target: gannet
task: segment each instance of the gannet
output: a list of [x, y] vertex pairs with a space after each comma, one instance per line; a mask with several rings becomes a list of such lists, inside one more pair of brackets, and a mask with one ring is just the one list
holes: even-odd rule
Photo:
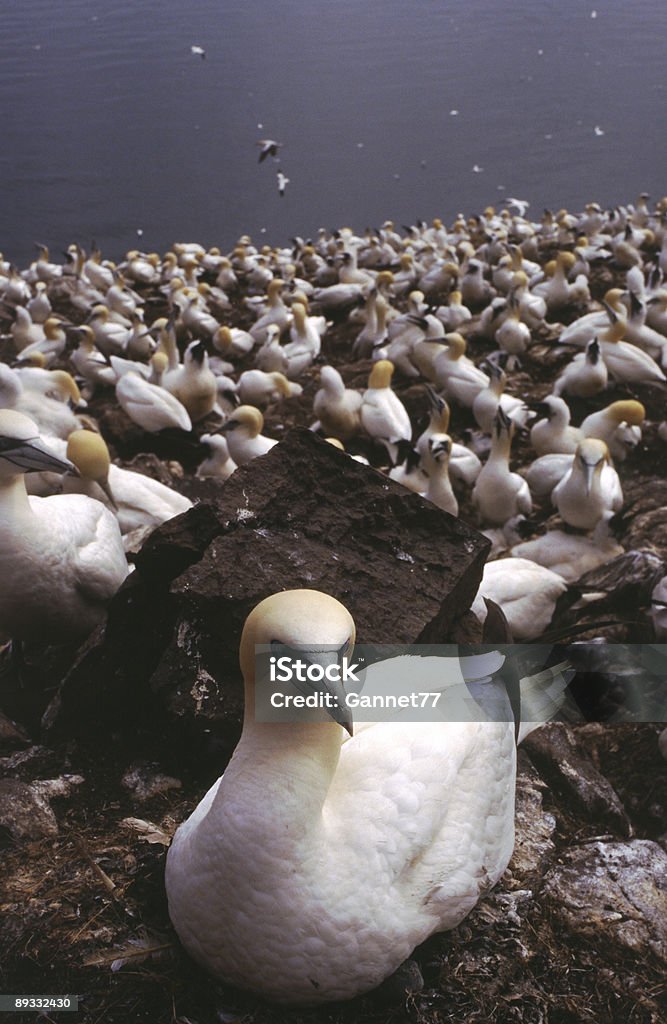
[[618, 476], [609, 463], [609, 451], [604, 442], [594, 438], [585, 438], [578, 445], [569, 471], [552, 490], [552, 500], [565, 522], [574, 527], [587, 530], [593, 529], [607, 511], [619, 511], [623, 503], [623, 494]]
[[78, 419], [68, 404], [68, 398], [78, 405], [81, 399], [79, 389], [70, 374], [61, 370], [56, 371], [40, 370], [47, 378], [39, 387], [33, 379], [31, 387], [29, 377], [22, 377], [20, 372], [0, 362], [0, 408], [10, 408], [29, 416], [37, 425], [41, 432], [66, 439], [69, 433], [80, 426]]
[[326, 330], [326, 322], [323, 317], [309, 317], [306, 312], [306, 308], [301, 302], [293, 302], [291, 308], [293, 317], [293, 321], [290, 327], [290, 340], [283, 348], [284, 354], [287, 359], [287, 375], [291, 377], [298, 377], [310, 366], [320, 353], [322, 336]]
[[386, 319], [387, 309], [387, 301], [378, 293], [376, 288], [372, 288], [367, 297], [365, 311], [366, 315], [364, 325], [355, 339], [352, 350], [354, 356], [358, 358], [370, 358], [373, 354], [373, 350], [381, 345], [386, 341], [388, 336]]
[[276, 325], [280, 334], [291, 324], [292, 315], [282, 298], [282, 290], [284, 286], [284, 280], [275, 277], [269, 283], [267, 290], [267, 309], [256, 321], [251, 327], [249, 331], [256, 343], [263, 343], [267, 338], [267, 330], [270, 325]]
[[298, 397], [303, 391], [302, 386], [297, 383], [289, 381], [284, 374], [277, 372], [267, 373], [258, 369], [243, 371], [238, 380], [238, 395], [242, 403], [253, 405], [261, 408], [285, 398]]
[[615, 401], [602, 410], [586, 417], [579, 428], [583, 437], [595, 437], [606, 443], [611, 455], [615, 460], [624, 461], [630, 451], [638, 445], [642, 438], [641, 427], [646, 417], [646, 412], [642, 403], [634, 399]]
[[69, 436], [67, 443], [67, 457], [77, 468], [80, 476], [64, 479], [64, 489], [66, 493], [82, 493], [110, 505], [114, 512], [123, 535], [141, 527], [155, 527], [188, 510], [192, 505], [190, 499], [154, 479], [143, 474], [119, 467], [111, 463], [107, 444], [100, 435], [90, 430], [78, 430]]
[[362, 403], [362, 394], [354, 390], [346, 388], [340, 373], [332, 366], [326, 365], [321, 367], [319, 373], [320, 386], [314, 397], [312, 410], [317, 418], [317, 425], [327, 434], [345, 441], [361, 432], [360, 408]]
[[41, 281], [37, 281], [34, 287], [35, 291], [33, 296], [27, 303], [25, 307], [34, 324], [42, 324], [51, 316], [52, 308], [47, 292], [47, 286], [45, 282]]
[[428, 453], [423, 465], [428, 473], [428, 483], [424, 497], [455, 517], [458, 515], [459, 506], [453, 491], [449, 477], [449, 463], [452, 445], [452, 439], [446, 434], [432, 435], [429, 440]]
[[479, 391], [472, 404], [472, 411], [478, 425], [483, 432], [488, 434], [492, 433], [494, 419], [499, 405], [518, 427], [525, 426], [531, 413], [527, 405], [518, 397], [503, 393], [507, 383], [507, 374], [493, 362], [487, 363], [490, 375], [488, 387]]
[[34, 342], [22, 348], [20, 355], [21, 361], [29, 361], [37, 357], [41, 365], [51, 366], [64, 352], [67, 340], [65, 331], [62, 327], [60, 320], [54, 317], [49, 317], [42, 326], [44, 335], [42, 339]]
[[[501, 350], [509, 354], [510, 358], [516, 362], [515, 357], [526, 352], [531, 343], [531, 335], [529, 327], [520, 318], [520, 307], [518, 299], [510, 295], [507, 308], [507, 314], [495, 332], [495, 341]], [[512, 366], [508, 363], [508, 368], [512, 370]]]
[[551, 394], [536, 406], [536, 412], [544, 414], [545, 418], [538, 420], [530, 429], [530, 440], [531, 444], [539, 456], [556, 453], [574, 454], [577, 445], [584, 435], [581, 430], [570, 425], [570, 410], [566, 402], [561, 398]]
[[243, 465], [253, 459], [270, 451], [278, 442], [261, 434], [264, 423], [263, 416], [259, 409], [248, 405], [244, 405], [237, 407], [220, 429], [226, 435], [229, 452], [231, 457], [237, 466]]
[[106, 305], [98, 304], [93, 309], [89, 318], [88, 323], [93, 332], [95, 343], [100, 352], [107, 358], [111, 355], [122, 355], [125, 350], [130, 334], [129, 328], [113, 321], [110, 317], [109, 310]]
[[491, 451], [476, 480], [472, 495], [480, 520], [483, 524], [500, 525], [520, 513], [528, 516], [532, 509], [532, 502], [528, 485], [524, 479], [509, 469], [509, 459], [514, 426], [500, 406], [494, 420]]
[[203, 341], [194, 341], [189, 344], [185, 352], [182, 366], [166, 372], [161, 385], [174, 396], [187, 411], [191, 421], [195, 423], [204, 418], [215, 409], [218, 389], [216, 378], [208, 364], [208, 355]]
[[116, 382], [116, 396], [121, 406], [133, 422], [149, 433], [155, 433], [168, 428], [175, 428], [187, 431], [192, 430], [192, 424], [187, 411], [178, 399], [163, 388], [146, 380], [136, 372], [128, 372]]
[[653, 358], [635, 345], [623, 340], [626, 324], [625, 320], [617, 319], [598, 335], [603, 358], [610, 374], [618, 381], [633, 384], [667, 380], [665, 375]]
[[119, 529], [114, 515], [99, 502], [82, 495], [57, 495], [45, 498], [27, 496], [24, 473], [41, 470], [63, 473], [73, 470], [72, 464], [50, 452], [40, 438], [37, 426], [30, 418], [12, 410], [0, 410], [0, 575], [4, 584], [0, 589], [0, 632], [20, 640], [59, 643], [84, 637], [103, 620], [107, 604], [123, 581], [128, 571]]
[[220, 434], [203, 434], [200, 438], [200, 443], [206, 448], [209, 453], [197, 468], [196, 475], [201, 478], [218, 478], [225, 481], [237, 468], [236, 464], [230, 456], [227, 442], [224, 436]]
[[242, 357], [251, 352], [255, 345], [255, 340], [249, 332], [236, 328], [231, 328], [223, 324], [213, 335], [212, 342], [214, 348], [223, 355], [237, 358]]
[[386, 447], [392, 462], [396, 462], [397, 444], [400, 440], [411, 441], [412, 429], [408, 413], [400, 400], [391, 389], [391, 379], [395, 368], [390, 360], [380, 360], [374, 366], [369, 376], [368, 387], [363, 395], [359, 413], [362, 426], [369, 436], [383, 443]]
[[516, 557], [487, 562], [484, 568], [482, 581], [471, 609], [481, 621], [485, 621], [487, 611], [484, 598], [490, 599], [499, 605], [506, 617], [514, 640], [518, 642], [534, 639], [546, 631], [551, 621], [557, 600], [568, 588], [562, 576], [529, 559]]
[[571, 346], [584, 347], [602, 331], [609, 327], [610, 320], [606, 306], [610, 308], [616, 317], [620, 317], [624, 322], [627, 318], [627, 312], [621, 300], [623, 293], [622, 289], [615, 288], [607, 291], [604, 298], [605, 308], [592, 311], [583, 315], [564, 328], [558, 339], [559, 344], [566, 344]]
[[585, 353], [577, 353], [556, 380], [553, 390], [554, 395], [559, 396], [565, 393], [574, 397], [586, 398], [594, 396], [606, 388], [608, 381], [608, 372], [607, 367], [601, 355], [600, 344], [596, 336], [587, 344]]
[[495, 296], [495, 291], [489, 283], [484, 278], [484, 267], [478, 259], [470, 259], [467, 263], [467, 267], [464, 274], [460, 279], [459, 288], [464, 304], [474, 310], [478, 310]]
[[[308, 661], [324, 666], [352, 653], [355, 633], [353, 618], [337, 600], [316, 591], [296, 590], [274, 595], [261, 602], [247, 618], [240, 643], [240, 661], [245, 683], [245, 712], [242, 736], [230, 764], [174, 838], [167, 858], [166, 881], [170, 916], [184, 946], [197, 961], [221, 979], [278, 1002], [306, 1005], [350, 998], [374, 988], [432, 933], [454, 927], [501, 875], [512, 853], [515, 773], [514, 726], [507, 722], [384, 722], [360, 728], [354, 738], [346, 736], [353, 729], [344, 709], [332, 712], [339, 721], [276, 723], [255, 720], [255, 644], [308, 647]], [[328, 689], [344, 702], [343, 685], [330, 683]]]
[[511, 555], [515, 557], [528, 559], [560, 575], [568, 583], [576, 582], [583, 574], [624, 553], [624, 549], [611, 535], [609, 528], [609, 520], [612, 514], [608, 512], [602, 516], [590, 537], [554, 529], [539, 537], [514, 544], [511, 548]]
[[464, 406], [471, 408], [477, 393], [489, 385], [489, 377], [475, 366], [473, 362], [465, 356], [466, 346], [465, 340], [459, 333], [455, 332], [445, 336], [446, 348], [436, 354], [433, 360], [433, 372], [436, 385], [445, 395], [448, 400], [453, 400]]
[[462, 302], [462, 297], [460, 291], [454, 290], [450, 294], [446, 305], [439, 306], [435, 311], [435, 315], [442, 323], [447, 333], [455, 332], [465, 323], [472, 319], [471, 311]]
[[107, 263], [102, 263], [101, 258], [101, 253], [97, 248], [91, 253], [90, 257], [83, 262], [82, 269], [83, 273], [92, 286], [102, 292], [105, 292], [114, 285], [114, 268]]

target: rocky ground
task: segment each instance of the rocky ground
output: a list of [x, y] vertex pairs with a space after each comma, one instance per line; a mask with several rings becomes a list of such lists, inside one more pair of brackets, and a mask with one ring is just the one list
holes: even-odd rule
[[[311, 573], [313, 551], [359, 555], [352, 542], [380, 559], [390, 551], [398, 567], [392, 599], [378, 592], [360, 631], [364, 640], [382, 639], [372, 628], [395, 613], [390, 601], [412, 601], [403, 553], [420, 558], [420, 532], [447, 518], [391, 491], [386, 521], [374, 513], [351, 531], [326, 505], [318, 524], [294, 522], [279, 513], [280, 490], [258, 465], [252, 468], [254, 522], [246, 532], [225, 527], [244, 477], [225, 485], [193, 477], [202, 452], [195, 437], [150, 438], [135, 428], [105, 394], [90, 404], [116, 457], [205, 502], [182, 526], [166, 527], [139, 554], [136, 580], [113, 605], [108, 631], [95, 634], [82, 650], [29, 650], [20, 680], [6, 651], [0, 664], [2, 694], [0, 726], [0, 910], [0, 991], [80, 995], [82, 1008], [73, 1019], [89, 1024], [255, 1022], [483, 1022], [656, 1024], [666, 1019], [667, 905], [667, 764], [658, 751], [659, 725], [553, 724], [529, 738], [520, 756], [516, 853], [501, 883], [456, 930], [431, 939], [414, 954], [424, 985], [409, 970], [403, 979], [353, 1003], [298, 1014], [267, 1006], [212, 981], [185, 957], [169, 924], [163, 881], [164, 860], [171, 835], [222, 769], [239, 733], [240, 694], [234, 670], [239, 624], [256, 596], [232, 569], [240, 550], [251, 559], [259, 534], [275, 556], [276, 590], [287, 573]], [[618, 526], [623, 545], [667, 558], [667, 446], [657, 441], [655, 424], [665, 416], [663, 394], [645, 389], [640, 395], [652, 424], [621, 473], [627, 501]], [[651, 639], [645, 616], [646, 595], [639, 586], [592, 609], [589, 620], [614, 622], [590, 632], [629, 642]], [[530, 402], [543, 398], [567, 356], [551, 347], [545, 333], [510, 379], [512, 391]], [[282, 438], [293, 425], [309, 425], [317, 374], [306, 376], [304, 394], [267, 413], [266, 432]], [[349, 386], [364, 386], [369, 365], [350, 361], [352, 331], [342, 323], [327, 332], [323, 356], [340, 368]], [[213, 643], [210, 626], [224, 582], [230, 585], [228, 630]], [[396, 387], [416, 422], [424, 415], [423, 388], [398, 378]], [[433, 613], [427, 593], [402, 642], [415, 641]], [[445, 617], [438, 626], [473, 641], [469, 621]], [[371, 604], [372, 573], [359, 571], [354, 588]], [[362, 441], [350, 447], [379, 462], [382, 455]], [[525, 439], [516, 444], [517, 467], [531, 458]], [[471, 333], [470, 347], [475, 358], [491, 348]], [[362, 478], [356, 477], [335, 496], [343, 504]], [[552, 510], [544, 506], [534, 515], [539, 526], [549, 522]], [[455, 409], [456, 433], [473, 422]], [[571, 624], [573, 613], [563, 608], [554, 626]], [[332, 449], [311, 458], [347, 459]], [[365, 508], [381, 483], [373, 474]], [[466, 607], [464, 584], [451, 601]], [[617, 391], [605, 395], [596, 408], [624, 395]], [[230, 686], [215, 684], [223, 667]], [[473, 521], [464, 501], [460, 518]], [[600, 276], [598, 294], [611, 283]]]

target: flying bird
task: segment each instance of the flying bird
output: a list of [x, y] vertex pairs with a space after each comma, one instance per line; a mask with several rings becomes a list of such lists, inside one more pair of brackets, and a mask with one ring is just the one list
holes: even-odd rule
[[269, 155], [275, 159], [278, 159], [278, 149], [282, 147], [284, 144], [268, 139], [263, 140], [258, 140], [256, 144], [261, 147], [259, 158], [259, 163], [263, 162]]
[[517, 198], [508, 198], [506, 202], [507, 206], [513, 206], [517, 208], [519, 216], [523, 218], [525, 215], [526, 211], [530, 205], [528, 201], [516, 199]]
[[206, 52], [204, 48], [198, 45], [191, 45], [191, 53], [196, 56], [200, 56], [202, 59], [206, 59]]
[[286, 187], [290, 180], [289, 178], [284, 175], [280, 170], [277, 174], [278, 189], [281, 196], [284, 196]]

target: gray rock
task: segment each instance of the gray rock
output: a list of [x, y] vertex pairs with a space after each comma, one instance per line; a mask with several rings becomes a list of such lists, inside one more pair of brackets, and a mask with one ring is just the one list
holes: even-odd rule
[[658, 843], [646, 840], [632, 840], [627, 842], [597, 842], [565, 851], [561, 863], [551, 869], [546, 876], [542, 893], [545, 904], [559, 924], [582, 937], [590, 938], [597, 943], [605, 942], [640, 956], [650, 954], [667, 963], [667, 855]]
[[586, 753], [578, 744], [573, 731], [564, 724], [551, 722], [530, 734], [522, 745], [542, 776], [556, 792], [566, 796], [588, 817], [626, 837], [632, 834], [632, 826], [621, 801], [610, 782], [601, 774]]
[[516, 793], [515, 830], [515, 847], [509, 867], [513, 881], [512, 888], [519, 888], [541, 877], [555, 849], [552, 837], [556, 827], [556, 819], [552, 814], [543, 810], [543, 792], [547, 787], [530, 763], [525, 753], [520, 749]]
[[58, 832], [58, 824], [54, 813], [50, 805], [50, 800], [57, 797], [65, 797], [69, 795], [73, 786], [83, 783], [83, 778], [73, 775], [51, 780], [36, 781], [30, 784], [14, 779], [0, 779], [0, 829], [16, 843], [56, 836]]

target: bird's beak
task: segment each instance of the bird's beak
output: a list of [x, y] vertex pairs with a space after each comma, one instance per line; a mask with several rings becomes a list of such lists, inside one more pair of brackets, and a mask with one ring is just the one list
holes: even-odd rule
[[115, 511], [118, 511], [118, 506], [111, 489], [107, 478], [101, 480], [97, 480], [99, 485], [105, 494], [111, 505]]
[[[310, 666], [319, 666], [322, 670], [322, 679], [318, 681], [293, 679], [292, 684], [303, 695], [308, 696], [314, 693], [329, 696], [324, 710], [332, 719], [343, 727], [349, 735], [353, 736], [353, 719], [346, 701], [346, 694], [342, 679], [342, 651], [331, 647], [300, 649], [293, 649], [280, 644], [280, 649], [284, 654], [306, 663]], [[337, 671], [330, 671], [335, 667]]]
[[8, 461], [24, 472], [37, 472], [48, 471], [63, 474], [68, 473], [74, 476], [79, 476], [78, 470], [69, 460], [59, 457], [45, 445], [38, 436], [27, 440], [20, 440], [8, 438], [0, 438], [0, 454], [4, 460]]
[[585, 489], [586, 497], [590, 494], [591, 487], [595, 472], [597, 463], [590, 463], [582, 460], [582, 465], [584, 477]]

